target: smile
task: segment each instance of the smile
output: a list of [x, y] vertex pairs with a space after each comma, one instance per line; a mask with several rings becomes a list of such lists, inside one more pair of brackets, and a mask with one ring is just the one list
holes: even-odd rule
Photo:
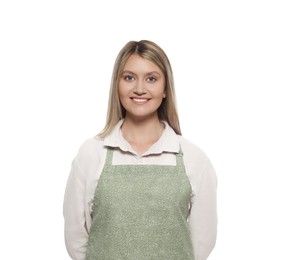
[[149, 101], [151, 99], [143, 98], [131, 98], [134, 102], [139, 103], [144, 103]]

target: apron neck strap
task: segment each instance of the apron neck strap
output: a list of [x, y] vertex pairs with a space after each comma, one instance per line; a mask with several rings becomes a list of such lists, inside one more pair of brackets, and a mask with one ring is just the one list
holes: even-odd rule
[[113, 152], [114, 148], [112, 147], [107, 147], [107, 151], [105, 164], [108, 165], [112, 165], [113, 157]]
[[178, 152], [176, 155], [176, 161], [178, 168], [179, 166], [182, 167], [184, 166], [183, 157], [183, 153], [181, 147], [180, 148], [179, 154]]
[[[107, 147], [107, 152], [105, 164], [108, 165], [112, 165], [113, 157], [113, 152], [114, 148], [112, 147]], [[176, 164], [179, 168], [180, 165], [180, 167], [184, 167], [183, 154], [181, 147], [180, 148], [179, 154], [178, 152], [176, 155]]]

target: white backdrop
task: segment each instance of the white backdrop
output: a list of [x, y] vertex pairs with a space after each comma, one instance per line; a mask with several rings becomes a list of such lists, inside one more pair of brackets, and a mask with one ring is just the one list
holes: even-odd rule
[[130, 40], [148, 39], [156, 42], [164, 49], [171, 61], [175, 76], [178, 105], [183, 135], [203, 149], [210, 158], [218, 175], [219, 230], [217, 244], [208, 260], [277, 259], [288, 259], [287, 244], [288, 227], [287, 223], [288, 175], [287, 157], [288, 137], [287, 115], [288, 29], [288, 10], [284, 0], [200, 1], [128, 1], [67, 1], [61, 0], [39, 1], [21, 1], [5, 0], [0, 2], [0, 84], [1, 142], [0, 146], [1, 170], [0, 194], [1, 212], [0, 217], [1, 259], [69, 259], [64, 245], [62, 207], [64, 191], [72, 160], [82, 142], [98, 133], [104, 126], [111, 73], [115, 57], [124, 44]]

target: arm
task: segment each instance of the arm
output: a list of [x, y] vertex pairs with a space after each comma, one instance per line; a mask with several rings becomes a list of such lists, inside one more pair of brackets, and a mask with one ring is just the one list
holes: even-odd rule
[[193, 247], [194, 248], [195, 260], [206, 260], [213, 249], [215, 245], [216, 240], [217, 228], [217, 216], [216, 199], [216, 195], [217, 181], [215, 172], [213, 167], [208, 159], [206, 159], [206, 162], [202, 172], [200, 172], [201, 176], [198, 189], [195, 195], [192, 200], [191, 214], [189, 218], [189, 223], [191, 232]]
[[76, 157], [73, 162], [70, 174], [67, 183], [65, 194], [63, 211], [64, 215], [65, 225], [65, 241], [67, 250], [70, 256], [74, 260], [83, 260], [85, 259], [87, 243], [88, 239], [88, 232], [86, 228], [85, 215], [85, 182], [83, 174], [79, 166], [78, 162], [78, 158]]

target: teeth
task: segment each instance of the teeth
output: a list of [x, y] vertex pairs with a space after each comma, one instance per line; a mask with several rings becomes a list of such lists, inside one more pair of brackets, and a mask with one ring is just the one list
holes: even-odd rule
[[132, 99], [136, 102], [144, 102], [148, 100], [146, 99], [142, 99], [134, 98]]

